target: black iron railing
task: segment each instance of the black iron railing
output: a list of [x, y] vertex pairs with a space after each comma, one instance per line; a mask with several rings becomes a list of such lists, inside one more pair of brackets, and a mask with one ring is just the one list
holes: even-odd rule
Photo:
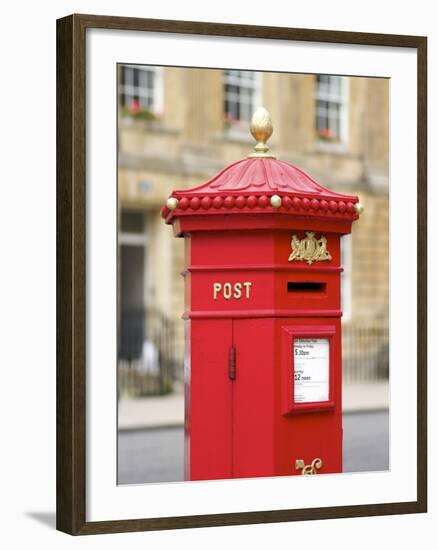
[[171, 320], [158, 309], [131, 309], [122, 311], [120, 317], [118, 339], [118, 392], [119, 396], [137, 397], [169, 394], [181, 383], [183, 375], [183, 357], [176, 353], [175, 330], [175, 322]]
[[[157, 309], [132, 309], [121, 312], [118, 348], [118, 390], [119, 396], [137, 397], [167, 394], [181, 389], [183, 377], [183, 354], [176, 340], [176, 323]], [[366, 323], [346, 323], [343, 328], [342, 343], [343, 369], [343, 381], [352, 383], [384, 381], [389, 379], [389, 332], [387, 319], [374, 324]]]
[[387, 320], [379, 321], [374, 324], [369, 323], [355, 323], [347, 324], [343, 327], [342, 342], [343, 374], [343, 380], [346, 382], [372, 382], [389, 380], [389, 329]]

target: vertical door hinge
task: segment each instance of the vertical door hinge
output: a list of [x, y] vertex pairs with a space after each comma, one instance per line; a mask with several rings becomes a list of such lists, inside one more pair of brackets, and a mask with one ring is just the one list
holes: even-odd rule
[[233, 381], [236, 377], [236, 348], [232, 345], [229, 350], [229, 364], [228, 371], [229, 379]]

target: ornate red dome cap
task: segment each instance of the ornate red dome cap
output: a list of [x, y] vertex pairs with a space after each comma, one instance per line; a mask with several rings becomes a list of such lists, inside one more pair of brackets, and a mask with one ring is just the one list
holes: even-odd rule
[[251, 155], [226, 167], [205, 183], [191, 189], [172, 192], [162, 210], [162, 215], [168, 223], [172, 223], [172, 219], [179, 216], [216, 214], [275, 213], [297, 216], [316, 216], [320, 218], [338, 218], [354, 220], [364, 211], [358, 197], [337, 193], [319, 184], [303, 171], [291, 163], [278, 160], [268, 152], [269, 148], [266, 143], [273, 131], [271, 120], [268, 112], [262, 106], [254, 114], [250, 125], [251, 132], [257, 142]]

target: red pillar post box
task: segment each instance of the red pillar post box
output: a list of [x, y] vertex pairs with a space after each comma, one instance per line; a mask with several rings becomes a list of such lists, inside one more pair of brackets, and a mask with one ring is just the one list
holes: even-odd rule
[[340, 237], [349, 233], [362, 208], [357, 197], [336, 193], [320, 185], [293, 164], [276, 159], [270, 154], [266, 142], [273, 130], [269, 115], [262, 107], [254, 115], [250, 128], [257, 142], [254, 154], [227, 167], [203, 185], [172, 193], [161, 212], [167, 224], [172, 224], [175, 236], [185, 238], [185, 479], [193, 480], [342, 472], [342, 414], [341, 395], [342, 373], [340, 287]]

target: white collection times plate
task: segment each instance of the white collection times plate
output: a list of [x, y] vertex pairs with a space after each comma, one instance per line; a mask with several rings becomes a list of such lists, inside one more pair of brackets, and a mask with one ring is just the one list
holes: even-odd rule
[[294, 347], [293, 351], [294, 361], [294, 401], [297, 403], [317, 402], [328, 401], [329, 397], [329, 364], [330, 346], [328, 338], [299, 338], [294, 340]]

